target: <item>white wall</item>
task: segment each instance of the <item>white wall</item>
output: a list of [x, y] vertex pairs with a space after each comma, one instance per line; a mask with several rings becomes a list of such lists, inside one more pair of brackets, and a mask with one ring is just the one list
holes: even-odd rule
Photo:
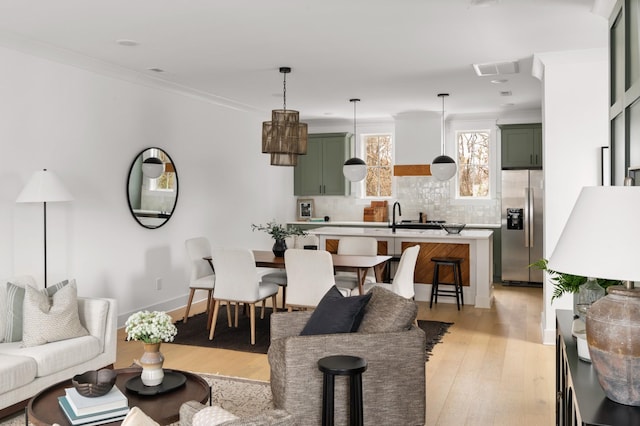
[[[547, 260], [552, 254], [558, 239], [582, 187], [598, 185], [600, 170], [600, 147], [608, 145], [609, 138], [608, 107], [608, 76], [607, 53], [605, 49], [551, 53], [536, 55], [544, 89], [543, 102], [543, 147], [545, 186], [544, 255]], [[542, 317], [543, 341], [548, 344], [555, 343], [555, 309], [572, 309], [572, 296], [567, 295], [551, 303], [553, 284], [547, 279], [544, 285], [544, 311]]]
[[[34, 171], [45, 167], [57, 174], [76, 199], [70, 203], [48, 203], [48, 283], [76, 277], [80, 294], [118, 298], [121, 323], [132, 311], [144, 308], [168, 309], [184, 305], [188, 292], [184, 239], [202, 235], [209, 238], [213, 246], [239, 246], [269, 249], [273, 242], [266, 233], [252, 233], [250, 223], [263, 223], [273, 218], [284, 222], [295, 218], [292, 168], [269, 166], [269, 156], [260, 153], [261, 123], [270, 113], [246, 112], [214, 104], [204, 99], [158, 88], [151, 83], [143, 85], [47, 60], [0, 47], [0, 144], [3, 160], [0, 179], [0, 278], [31, 273], [43, 284], [43, 224], [41, 204], [15, 204], [16, 198]], [[144, 229], [131, 217], [126, 200], [127, 173], [133, 159], [143, 148], [157, 146], [167, 151], [174, 161], [179, 179], [179, 195], [174, 215], [166, 225], [156, 230]], [[163, 278], [163, 289], [156, 291], [155, 278]]]

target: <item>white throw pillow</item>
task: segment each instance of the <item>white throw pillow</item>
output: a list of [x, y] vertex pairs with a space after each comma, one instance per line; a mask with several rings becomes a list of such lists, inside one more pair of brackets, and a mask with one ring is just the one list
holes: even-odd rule
[[53, 294], [51, 299], [44, 293], [29, 286], [25, 286], [23, 329], [23, 346], [28, 347], [88, 335], [88, 331], [80, 324], [78, 311], [76, 282], [72, 282]]
[[193, 426], [207, 426], [218, 425], [228, 421], [236, 420], [240, 418], [218, 406], [209, 406], [197, 412], [193, 417]]
[[121, 424], [123, 426], [161, 426], [147, 415], [140, 409], [137, 406], [133, 406], [129, 412], [123, 420]]
[[[25, 287], [35, 288], [35, 281], [30, 277], [21, 277], [21, 279], [15, 281], [7, 282], [4, 288], [4, 305], [6, 309], [5, 322], [0, 334], [4, 337], [3, 342], [17, 342], [22, 341], [23, 327], [23, 310], [25, 291]], [[40, 291], [50, 297], [61, 288], [68, 284], [68, 280], [63, 281]]]

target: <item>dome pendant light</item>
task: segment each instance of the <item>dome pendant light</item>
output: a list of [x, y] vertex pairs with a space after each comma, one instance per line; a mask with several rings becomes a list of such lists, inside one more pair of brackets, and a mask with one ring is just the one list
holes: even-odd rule
[[155, 179], [160, 177], [165, 171], [165, 166], [163, 162], [159, 158], [155, 157], [149, 157], [143, 161], [142, 168], [142, 172], [144, 176], [151, 179]]
[[353, 122], [354, 130], [353, 132], [354, 136], [354, 156], [346, 161], [343, 166], [343, 174], [350, 182], [358, 182], [364, 180], [367, 174], [367, 167], [365, 162], [361, 159], [357, 157], [357, 139], [358, 141], [356, 130], [356, 103], [361, 100], [355, 98], [350, 100], [354, 106], [354, 118]]
[[430, 169], [431, 169], [431, 173], [438, 181], [446, 181], [451, 179], [456, 174], [457, 168], [455, 161], [450, 157], [445, 154], [445, 116], [444, 99], [450, 95], [447, 93], [442, 93], [437, 95], [437, 96], [442, 98], [442, 114], [441, 137], [441, 155], [437, 156], [432, 162]]

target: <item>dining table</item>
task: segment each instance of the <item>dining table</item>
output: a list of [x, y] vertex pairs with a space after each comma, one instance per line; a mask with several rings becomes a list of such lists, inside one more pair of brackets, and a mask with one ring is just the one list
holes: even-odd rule
[[[356, 272], [358, 280], [358, 284], [359, 294], [363, 294], [363, 290], [368, 270], [372, 268], [375, 274], [376, 282], [383, 282], [385, 264], [393, 257], [385, 255], [378, 255], [374, 256], [368, 255], [350, 255], [332, 254], [332, 259], [335, 270]], [[285, 258], [275, 256], [273, 252], [268, 250], [253, 250], [255, 261], [257, 267], [262, 267], [286, 269]], [[212, 264], [212, 258], [209, 256], [203, 257]]]

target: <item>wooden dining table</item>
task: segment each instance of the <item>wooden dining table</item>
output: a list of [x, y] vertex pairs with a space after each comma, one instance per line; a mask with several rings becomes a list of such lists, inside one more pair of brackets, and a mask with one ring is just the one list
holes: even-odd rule
[[[336, 270], [341, 271], [349, 271], [356, 272], [358, 279], [359, 294], [363, 294], [363, 289], [367, 272], [371, 268], [373, 268], [377, 282], [383, 282], [384, 268], [386, 264], [392, 257], [387, 255], [378, 255], [374, 256], [366, 255], [346, 255], [332, 254], [333, 265]], [[257, 267], [264, 267], [285, 269], [285, 261], [284, 257], [276, 257], [271, 250], [253, 250], [255, 261]], [[211, 256], [203, 257], [211, 263]]]

